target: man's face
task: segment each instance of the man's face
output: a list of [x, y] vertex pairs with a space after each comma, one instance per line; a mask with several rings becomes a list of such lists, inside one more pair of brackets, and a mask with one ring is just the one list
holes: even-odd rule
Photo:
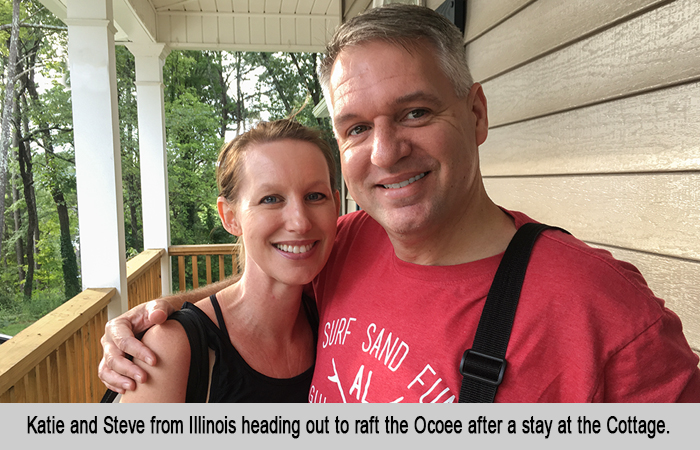
[[334, 130], [339, 144], [343, 173], [353, 199], [392, 235], [418, 237], [458, 222], [481, 188], [477, 147], [486, 138], [487, 128], [485, 99], [479, 85], [475, 84], [467, 97], [459, 98], [433, 55], [433, 47], [426, 46], [411, 48], [410, 53], [404, 48], [380, 41], [376, 41], [344, 49], [334, 63], [330, 83]]

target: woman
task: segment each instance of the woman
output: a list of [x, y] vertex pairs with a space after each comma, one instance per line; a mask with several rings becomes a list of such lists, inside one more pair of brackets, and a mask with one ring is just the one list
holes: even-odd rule
[[[313, 318], [314, 302], [302, 301], [302, 289], [317, 275], [326, 263], [334, 241], [339, 204], [339, 194], [335, 187], [336, 168], [330, 148], [318, 133], [290, 119], [261, 124], [227, 144], [220, 153], [217, 172], [219, 191], [217, 206], [224, 228], [243, 242], [245, 269], [239, 281], [214, 295], [186, 307], [195, 311], [200, 328], [204, 329], [209, 350], [209, 383], [206, 399], [211, 402], [307, 401], [313, 371], [317, 326]], [[148, 373], [148, 381], [122, 396], [122, 402], [185, 402], [191, 359], [190, 343], [182, 326], [175, 320], [169, 320], [162, 325], [153, 327], [144, 336], [142, 341], [156, 353], [159, 362], [154, 368], [137, 361]]]

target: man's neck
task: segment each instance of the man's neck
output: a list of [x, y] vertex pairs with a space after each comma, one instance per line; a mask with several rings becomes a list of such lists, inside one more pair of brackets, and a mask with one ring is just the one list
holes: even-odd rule
[[471, 262], [497, 255], [505, 250], [516, 231], [513, 219], [496, 205], [486, 196], [484, 201], [459, 215], [452, 222], [437, 224], [435, 229], [425, 230], [407, 235], [396, 235], [388, 234], [398, 258], [404, 261], [421, 265], [453, 265]]

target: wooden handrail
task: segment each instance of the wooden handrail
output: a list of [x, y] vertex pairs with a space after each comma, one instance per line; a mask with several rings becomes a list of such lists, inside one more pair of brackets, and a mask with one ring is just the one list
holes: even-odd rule
[[127, 279], [127, 283], [132, 283], [145, 271], [158, 262], [159, 263], [160, 259], [165, 253], [165, 249], [147, 249], [126, 262]]
[[165, 253], [165, 249], [148, 249], [126, 262], [127, 274], [128, 300], [128, 308], [130, 309], [138, 305], [160, 297], [162, 296], [161, 273], [161, 267], [160, 260]]
[[198, 256], [205, 256], [205, 280], [200, 280], [208, 284], [212, 283], [213, 279], [212, 274], [212, 265], [211, 256], [218, 256], [218, 280], [222, 280], [226, 278], [225, 267], [225, 256], [231, 256], [231, 260], [232, 269], [236, 274], [239, 270], [239, 263], [238, 259], [241, 248], [240, 244], [209, 244], [207, 245], [186, 245], [170, 246], [168, 252], [170, 256], [177, 256], [178, 264], [178, 280], [179, 290], [183, 291], [187, 289], [186, 275], [186, 263], [185, 256], [191, 256], [191, 262], [192, 288], [196, 288], [200, 285], [198, 261]]
[[[117, 291], [113, 288], [87, 289], [54, 310], [0, 346], [0, 403], [11, 402], [97, 402], [105, 390], [97, 376], [97, 367], [102, 356], [100, 341], [107, 319], [107, 306]], [[145, 250], [127, 262], [127, 279], [129, 308], [161, 296], [161, 282], [160, 261], [165, 253], [164, 249]], [[197, 256], [206, 255], [207, 282], [211, 282], [211, 255], [219, 255], [219, 277], [224, 279], [224, 258], [227, 254], [233, 257], [232, 264], [236, 268], [240, 246], [236, 244], [193, 246], [174, 246], [168, 251], [182, 262], [185, 256], [191, 256], [194, 263], [193, 275], [197, 276]], [[180, 270], [184, 274], [184, 264]]]
[[99, 342], [107, 319], [107, 305], [116, 292], [114, 288], [87, 289], [54, 310], [0, 346], [0, 402], [18, 402], [95, 401], [104, 388], [97, 378], [97, 364], [102, 355]]
[[[113, 288], [87, 289], [45, 316], [0, 346], [0, 402], [98, 402], [105, 390], [97, 375], [97, 368], [102, 355], [100, 341], [107, 319], [107, 306], [117, 290]], [[161, 296], [161, 259], [165, 252], [164, 248], [144, 251], [127, 262], [127, 279], [129, 308]]]
[[230, 255], [237, 254], [240, 244], [207, 244], [203, 245], [181, 245], [169, 246], [168, 251], [170, 256], [181, 256], [204, 255]]

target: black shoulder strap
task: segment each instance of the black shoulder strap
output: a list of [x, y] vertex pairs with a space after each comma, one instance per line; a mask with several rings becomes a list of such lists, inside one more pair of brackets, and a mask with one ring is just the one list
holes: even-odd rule
[[177, 320], [183, 327], [187, 335], [190, 344], [191, 352], [190, 368], [185, 401], [188, 403], [206, 403], [209, 383], [209, 364], [207, 339], [204, 331], [196, 312], [190, 308], [183, 307], [183, 309], [172, 314], [169, 319]]
[[318, 340], [318, 333], [319, 325], [320, 321], [319, 314], [315, 300], [306, 295], [307, 294], [302, 293], [302, 304], [308, 321], [312, 329], [314, 340], [315, 345]]
[[460, 371], [464, 377], [460, 392], [459, 402], [476, 403], [490, 403], [494, 401], [497, 389], [502, 381], [506, 366], [505, 356], [524, 278], [532, 249], [540, 233], [546, 229], [559, 229], [544, 224], [528, 223], [519, 228], [506, 249], [489, 291], [479, 322], [472, 347], [464, 352], [460, 366]]
[[109, 389], [108, 390], [107, 388], [105, 393], [100, 401], [100, 403], [113, 403], [116, 398], [119, 394], [116, 392]]

